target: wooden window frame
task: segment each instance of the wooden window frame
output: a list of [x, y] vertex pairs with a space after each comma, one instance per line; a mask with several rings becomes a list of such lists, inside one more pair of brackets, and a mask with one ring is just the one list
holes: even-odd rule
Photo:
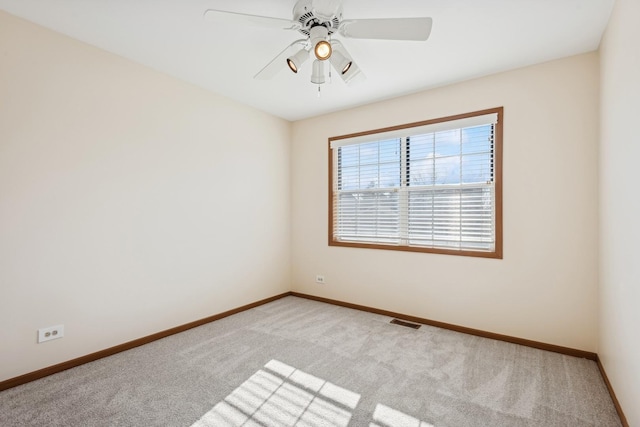
[[[503, 144], [503, 107], [488, 109], [401, 125], [332, 137], [328, 138], [328, 184], [329, 188], [328, 195], [328, 246], [390, 250], [476, 257], [503, 259], [503, 213], [502, 204], [503, 187], [502, 166]], [[334, 239], [334, 162], [333, 155], [337, 150], [331, 148], [331, 142], [352, 138], [400, 130], [483, 115], [497, 113], [498, 120], [494, 127], [493, 168], [494, 166], [493, 178], [495, 189], [495, 204], [494, 208], [495, 222], [495, 242], [493, 251], [470, 250], [466, 249], [462, 250], [413, 246], [391, 245], [376, 243], [346, 242]]]

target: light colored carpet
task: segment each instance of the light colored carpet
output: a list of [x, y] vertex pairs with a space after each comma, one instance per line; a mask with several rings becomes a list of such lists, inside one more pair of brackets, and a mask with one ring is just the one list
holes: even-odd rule
[[5, 391], [0, 393], [0, 426], [286, 426], [453, 427], [476, 426], [621, 426], [595, 362], [425, 326], [417, 330], [390, 324], [387, 317], [293, 297], [288, 297], [135, 349]]

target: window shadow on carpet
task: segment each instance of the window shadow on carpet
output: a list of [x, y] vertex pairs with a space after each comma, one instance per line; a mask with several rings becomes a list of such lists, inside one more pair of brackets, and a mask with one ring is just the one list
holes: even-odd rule
[[[272, 426], [298, 426], [317, 427], [326, 426], [347, 427], [353, 412], [361, 398], [359, 394], [302, 371], [277, 360], [271, 360], [190, 427]], [[432, 425], [379, 403], [375, 409], [370, 427], [433, 427]]]

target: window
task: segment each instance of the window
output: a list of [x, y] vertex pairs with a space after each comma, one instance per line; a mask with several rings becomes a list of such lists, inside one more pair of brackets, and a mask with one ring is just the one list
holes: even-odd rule
[[361, 133], [330, 138], [329, 245], [426, 252], [497, 258], [502, 258], [502, 199], [501, 164], [502, 142], [502, 107], [493, 109]]

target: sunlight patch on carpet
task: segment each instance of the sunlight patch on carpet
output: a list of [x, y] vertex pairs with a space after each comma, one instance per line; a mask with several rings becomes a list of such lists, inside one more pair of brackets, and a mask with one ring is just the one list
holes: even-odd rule
[[353, 412], [360, 399], [360, 395], [290, 366], [277, 360], [272, 360], [264, 366], [197, 421], [191, 427], [270, 426], [293, 426], [322, 427], [326, 426], [347, 427]]
[[409, 415], [381, 404], [377, 404], [373, 416], [374, 422], [370, 423], [368, 427], [435, 427], [431, 424], [427, 423]]

